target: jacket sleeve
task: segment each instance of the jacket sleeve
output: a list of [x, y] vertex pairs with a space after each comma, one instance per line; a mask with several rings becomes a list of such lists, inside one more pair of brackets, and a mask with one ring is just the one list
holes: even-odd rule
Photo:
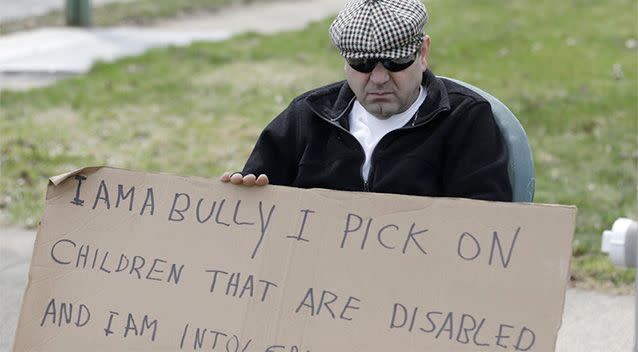
[[512, 192], [508, 172], [508, 156], [507, 149], [499, 128], [494, 119], [490, 105], [486, 102], [479, 102], [469, 106], [467, 114], [463, 115], [454, 132], [454, 136], [448, 141], [448, 153], [443, 172], [444, 191], [446, 196], [498, 201], [512, 201]]
[[290, 186], [295, 179], [297, 172], [297, 154], [299, 135], [297, 119], [293, 103], [272, 121], [267, 126], [262, 132], [257, 141], [242, 171], [242, 175], [253, 174], [257, 175], [264, 174], [268, 176], [270, 184]]

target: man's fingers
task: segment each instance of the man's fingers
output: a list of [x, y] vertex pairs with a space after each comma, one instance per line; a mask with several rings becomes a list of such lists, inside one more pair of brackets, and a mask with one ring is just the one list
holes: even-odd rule
[[264, 186], [269, 184], [269, 180], [266, 174], [260, 174], [258, 178], [253, 174], [249, 174], [245, 176], [239, 173], [232, 174], [229, 172], [225, 172], [220, 178], [221, 181], [226, 183], [230, 182], [231, 184], [238, 185], [253, 186], [255, 185], [260, 186]]
[[235, 185], [241, 185], [243, 182], [243, 178], [241, 174], [240, 173], [236, 173], [231, 176], [230, 177], [230, 182]]
[[268, 184], [269, 183], [269, 179], [268, 179], [267, 175], [263, 174], [261, 174], [256, 180], [255, 184], [258, 186], [264, 186]]
[[253, 174], [249, 174], [243, 177], [243, 184], [246, 186], [252, 186], [255, 184], [256, 176]]
[[220, 181], [226, 183], [230, 182], [231, 176], [230, 172], [226, 172], [220, 177]]

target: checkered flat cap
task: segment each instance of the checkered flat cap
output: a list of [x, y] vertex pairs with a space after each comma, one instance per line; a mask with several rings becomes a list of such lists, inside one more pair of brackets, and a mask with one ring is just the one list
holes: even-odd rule
[[333, 44], [339, 49], [342, 56], [348, 59], [357, 58], [398, 58], [411, 55], [420, 47], [424, 37], [423, 30], [428, 18], [427, 11], [421, 0], [349, 0], [344, 8], [338, 15], [330, 27], [329, 31]]

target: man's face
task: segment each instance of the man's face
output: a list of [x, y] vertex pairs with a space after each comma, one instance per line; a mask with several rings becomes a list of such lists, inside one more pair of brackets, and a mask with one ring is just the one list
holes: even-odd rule
[[345, 70], [347, 82], [355, 94], [358, 101], [368, 112], [380, 119], [386, 119], [396, 114], [403, 112], [409, 108], [416, 99], [419, 93], [419, 89], [422, 79], [422, 73], [427, 69], [430, 41], [430, 37], [426, 35], [419, 54], [413, 64], [402, 71], [392, 72], [386, 69], [381, 63], [377, 63], [373, 71], [369, 73], [363, 73], [355, 70], [346, 63]]

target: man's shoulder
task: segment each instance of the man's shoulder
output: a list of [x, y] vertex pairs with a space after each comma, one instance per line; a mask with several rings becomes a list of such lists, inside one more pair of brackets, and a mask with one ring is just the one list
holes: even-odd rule
[[342, 81], [335, 82], [307, 91], [299, 95], [294, 99], [293, 98], [292, 104], [296, 103], [300, 101], [305, 100], [309, 98], [314, 100], [316, 99], [320, 100], [329, 99], [332, 97], [332, 99], [336, 99], [340, 92], [343, 88], [346, 81], [342, 79]]
[[290, 104], [287, 110], [295, 113], [300, 116], [305, 113], [317, 114], [328, 119], [333, 120], [342, 114], [348, 107], [354, 98], [354, 94], [349, 87], [346, 81], [340, 81], [310, 90], [296, 97]]
[[307, 119], [316, 114], [321, 114], [325, 116], [331, 116], [336, 103], [340, 100], [344, 90], [344, 86], [347, 86], [346, 81], [339, 81], [304, 92], [293, 99], [285, 110], [275, 118], [275, 120], [296, 121], [304, 121], [303, 123], [314, 120], [314, 118]]
[[454, 80], [446, 77], [440, 77], [436, 77], [442, 81], [445, 87], [451, 105], [465, 104], [470, 103], [470, 104], [481, 103], [490, 103], [476, 91], [465, 85], [458, 83]]

